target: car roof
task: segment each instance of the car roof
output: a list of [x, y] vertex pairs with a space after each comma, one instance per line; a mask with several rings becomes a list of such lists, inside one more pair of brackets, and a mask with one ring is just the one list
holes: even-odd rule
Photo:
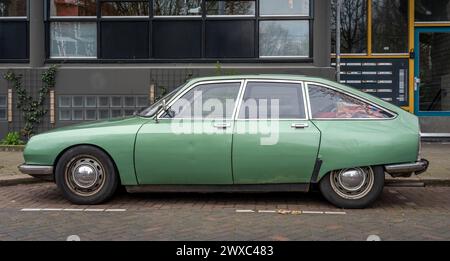
[[231, 80], [240, 79], [260, 79], [265, 80], [263, 79], [270, 80], [284, 80], [307, 81], [316, 81], [321, 82], [326, 81], [325, 79], [321, 78], [301, 75], [285, 74], [250, 74], [246, 75], [234, 75], [218, 76], [200, 77], [191, 79], [192, 82], [209, 81]]
[[250, 79], [267, 80], [279, 80], [313, 82], [330, 86], [342, 91], [348, 92], [355, 95], [375, 103], [381, 106], [397, 113], [404, 112], [403, 110], [396, 106], [378, 98], [370, 94], [366, 93], [347, 85], [340, 84], [334, 81], [323, 78], [317, 77], [300, 75], [288, 74], [249, 74], [247, 75], [236, 75], [218, 76], [202, 77], [194, 78], [188, 81], [189, 85], [195, 84], [200, 82], [211, 81], [236, 80]]

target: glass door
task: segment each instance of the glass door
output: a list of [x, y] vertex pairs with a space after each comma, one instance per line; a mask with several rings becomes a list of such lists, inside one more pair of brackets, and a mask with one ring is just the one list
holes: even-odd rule
[[416, 52], [415, 63], [415, 114], [421, 116], [450, 116], [450, 28], [423, 27], [425, 28], [416, 28], [415, 33], [415, 48]]

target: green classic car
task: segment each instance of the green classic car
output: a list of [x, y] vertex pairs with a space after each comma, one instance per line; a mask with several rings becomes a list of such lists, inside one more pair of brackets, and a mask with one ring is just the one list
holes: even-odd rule
[[77, 204], [98, 204], [110, 199], [121, 184], [130, 192], [255, 192], [278, 191], [306, 192], [312, 189], [320, 189], [325, 198], [338, 207], [347, 208], [364, 208], [373, 203], [382, 192], [386, 173], [396, 177], [406, 177], [426, 171], [429, 162], [420, 158], [420, 129], [417, 117], [389, 103], [349, 87], [325, 79], [291, 75], [242, 75], [191, 79], [150, 107], [131, 117], [72, 126], [58, 129], [32, 137], [29, 141], [24, 152], [25, 164], [19, 167], [22, 172], [34, 176], [54, 180], [66, 198]]

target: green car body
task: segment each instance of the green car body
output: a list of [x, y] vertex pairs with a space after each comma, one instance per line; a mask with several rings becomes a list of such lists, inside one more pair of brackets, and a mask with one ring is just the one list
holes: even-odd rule
[[[337, 83], [319, 78], [288, 75], [243, 75], [192, 79], [181, 88], [180, 92], [202, 82], [243, 80], [276, 81], [290, 81], [325, 85], [368, 102], [372, 103], [393, 114], [393, 118], [378, 120], [335, 120], [329, 119], [317, 120], [311, 119], [290, 121], [282, 120], [278, 121], [280, 131], [278, 143], [272, 146], [260, 146], [258, 142], [262, 135], [254, 134], [226, 132], [213, 134], [190, 134], [176, 135], [171, 132], [171, 119], [135, 116], [107, 121], [89, 123], [58, 129], [32, 137], [28, 143], [24, 152], [25, 166], [56, 166], [60, 157], [69, 149], [81, 145], [95, 146], [105, 152], [115, 164], [119, 175], [121, 184], [127, 186], [152, 185], [220, 185], [307, 184], [320, 182], [323, 177], [332, 171], [363, 166], [385, 166], [399, 164], [413, 164], [418, 161], [420, 146], [420, 129], [417, 117], [389, 103], [370, 95]], [[233, 130], [246, 122], [233, 119], [226, 122]], [[296, 129], [292, 128], [292, 123], [303, 124], [308, 128]], [[409, 171], [403, 170], [402, 175]], [[415, 170], [410, 170], [409, 176]]]

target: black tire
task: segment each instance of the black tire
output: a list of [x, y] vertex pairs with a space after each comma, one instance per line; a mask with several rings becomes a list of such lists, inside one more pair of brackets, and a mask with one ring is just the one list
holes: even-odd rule
[[381, 166], [376, 166], [374, 167], [367, 167], [364, 169], [371, 169], [373, 172], [373, 183], [370, 188], [368, 187], [365, 194], [361, 194], [362, 198], [346, 198], [338, 193], [339, 189], [336, 189], [336, 185], [332, 185], [332, 179], [334, 176], [333, 172], [329, 173], [325, 176], [324, 176], [320, 182], [319, 187], [322, 194], [328, 201], [337, 207], [347, 209], [361, 209], [366, 208], [370, 206], [376, 201], [383, 191], [385, 178], [384, 168]]
[[[119, 178], [114, 163], [107, 154], [97, 147], [83, 145], [81, 146], [73, 147], [64, 153], [57, 162], [55, 172], [55, 180], [58, 187], [62, 192], [65, 198], [75, 204], [84, 205], [92, 205], [104, 203], [114, 195], [119, 185]], [[79, 187], [73, 171], [82, 167], [85, 162], [95, 170], [95, 184], [89, 188]]]

